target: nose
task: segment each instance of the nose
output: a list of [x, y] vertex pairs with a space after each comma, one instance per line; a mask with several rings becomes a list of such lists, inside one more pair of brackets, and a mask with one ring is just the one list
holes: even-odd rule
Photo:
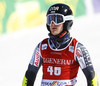
[[55, 24], [53, 20], [51, 23], [51, 26], [55, 26]]

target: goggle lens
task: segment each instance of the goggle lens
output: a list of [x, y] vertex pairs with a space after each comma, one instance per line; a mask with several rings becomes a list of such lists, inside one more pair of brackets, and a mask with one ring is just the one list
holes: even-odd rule
[[47, 16], [47, 24], [50, 26], [53, 21], [56, 25], [63, 23], [64, 21], [64, 17], [62, 15], [56, 14], [51, 14]]

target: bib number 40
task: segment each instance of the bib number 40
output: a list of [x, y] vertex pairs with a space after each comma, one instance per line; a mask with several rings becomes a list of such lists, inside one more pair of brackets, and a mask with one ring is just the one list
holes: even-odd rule
[[53, 69], [53, 66], [48, 66], [47, 71], [48, 72], [50, 72], [50, 75], [53, 75], [54, 72], [54, 75], [59, 76], [61, 73], [61, 67], [54, 67]]

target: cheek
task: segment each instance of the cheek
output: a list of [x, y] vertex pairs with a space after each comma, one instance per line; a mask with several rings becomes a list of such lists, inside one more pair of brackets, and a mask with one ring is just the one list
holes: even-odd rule
[[59, 26], [61, 32], [63, 29], [63, 24]]
[[50, 31], [52, 31], [52, 27], [50, 27]]

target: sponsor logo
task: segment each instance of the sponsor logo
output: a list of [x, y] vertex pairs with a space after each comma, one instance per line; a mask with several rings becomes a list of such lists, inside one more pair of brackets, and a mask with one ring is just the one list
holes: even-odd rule
[[74, 62], [74, 60], [68, 60], [62, 59], [50, 58], [43, 58], [43, 62], [46, 63], [54, 64], [65, 65], [72, 65]]
[[42, 85], [40, 86], [64, 86], [68, 84], [65, 82], [61, 82], [55, 81], [53, 82], [42, 82]]
[[78, 58], [82, 57], [82, 52], [78, 49], [76, 49], [76, 55]]
[[50, 11], [54, 11], [52, 10], [56, 11], [57, 10], [58, 12], [59, 8], [57, 5], [57, 7], [53, 6], [55, 7], [52, 7], [51, 6]]
[[46, 50], [47, 48], [47, 44], [42, 44], [42, 50]]
[[85, 60], [83, 56], [83, 54], [80, 49], [76, 49], [76, 56], [80, 65], [81, 69], [87, 68], [86, 67], [86, 65]]
[[35, 57], [34, 66], [39, 67], [39, 51], [36, 51]]
[[41, 84], [41, 86], [60, 86], [71, 85], [75, 85], [77, 81], [75, 77], [74, 79], [66, 80], [56, 80], [58, 81], [54, 80], [43, 80]]
[[69, 46], [69, 51], [73, 53], [74, 51], [74, 46]]
[[51, 52], [51, 54], [63, 55], [61, 54], [63, 53], [57, 52]]
[[65, 9], [64, 12], [67, 12], [69, 10]]
[[51, 85], [51, 86], [55, 86], [58, 82], [59, 81], [54, 81]]

